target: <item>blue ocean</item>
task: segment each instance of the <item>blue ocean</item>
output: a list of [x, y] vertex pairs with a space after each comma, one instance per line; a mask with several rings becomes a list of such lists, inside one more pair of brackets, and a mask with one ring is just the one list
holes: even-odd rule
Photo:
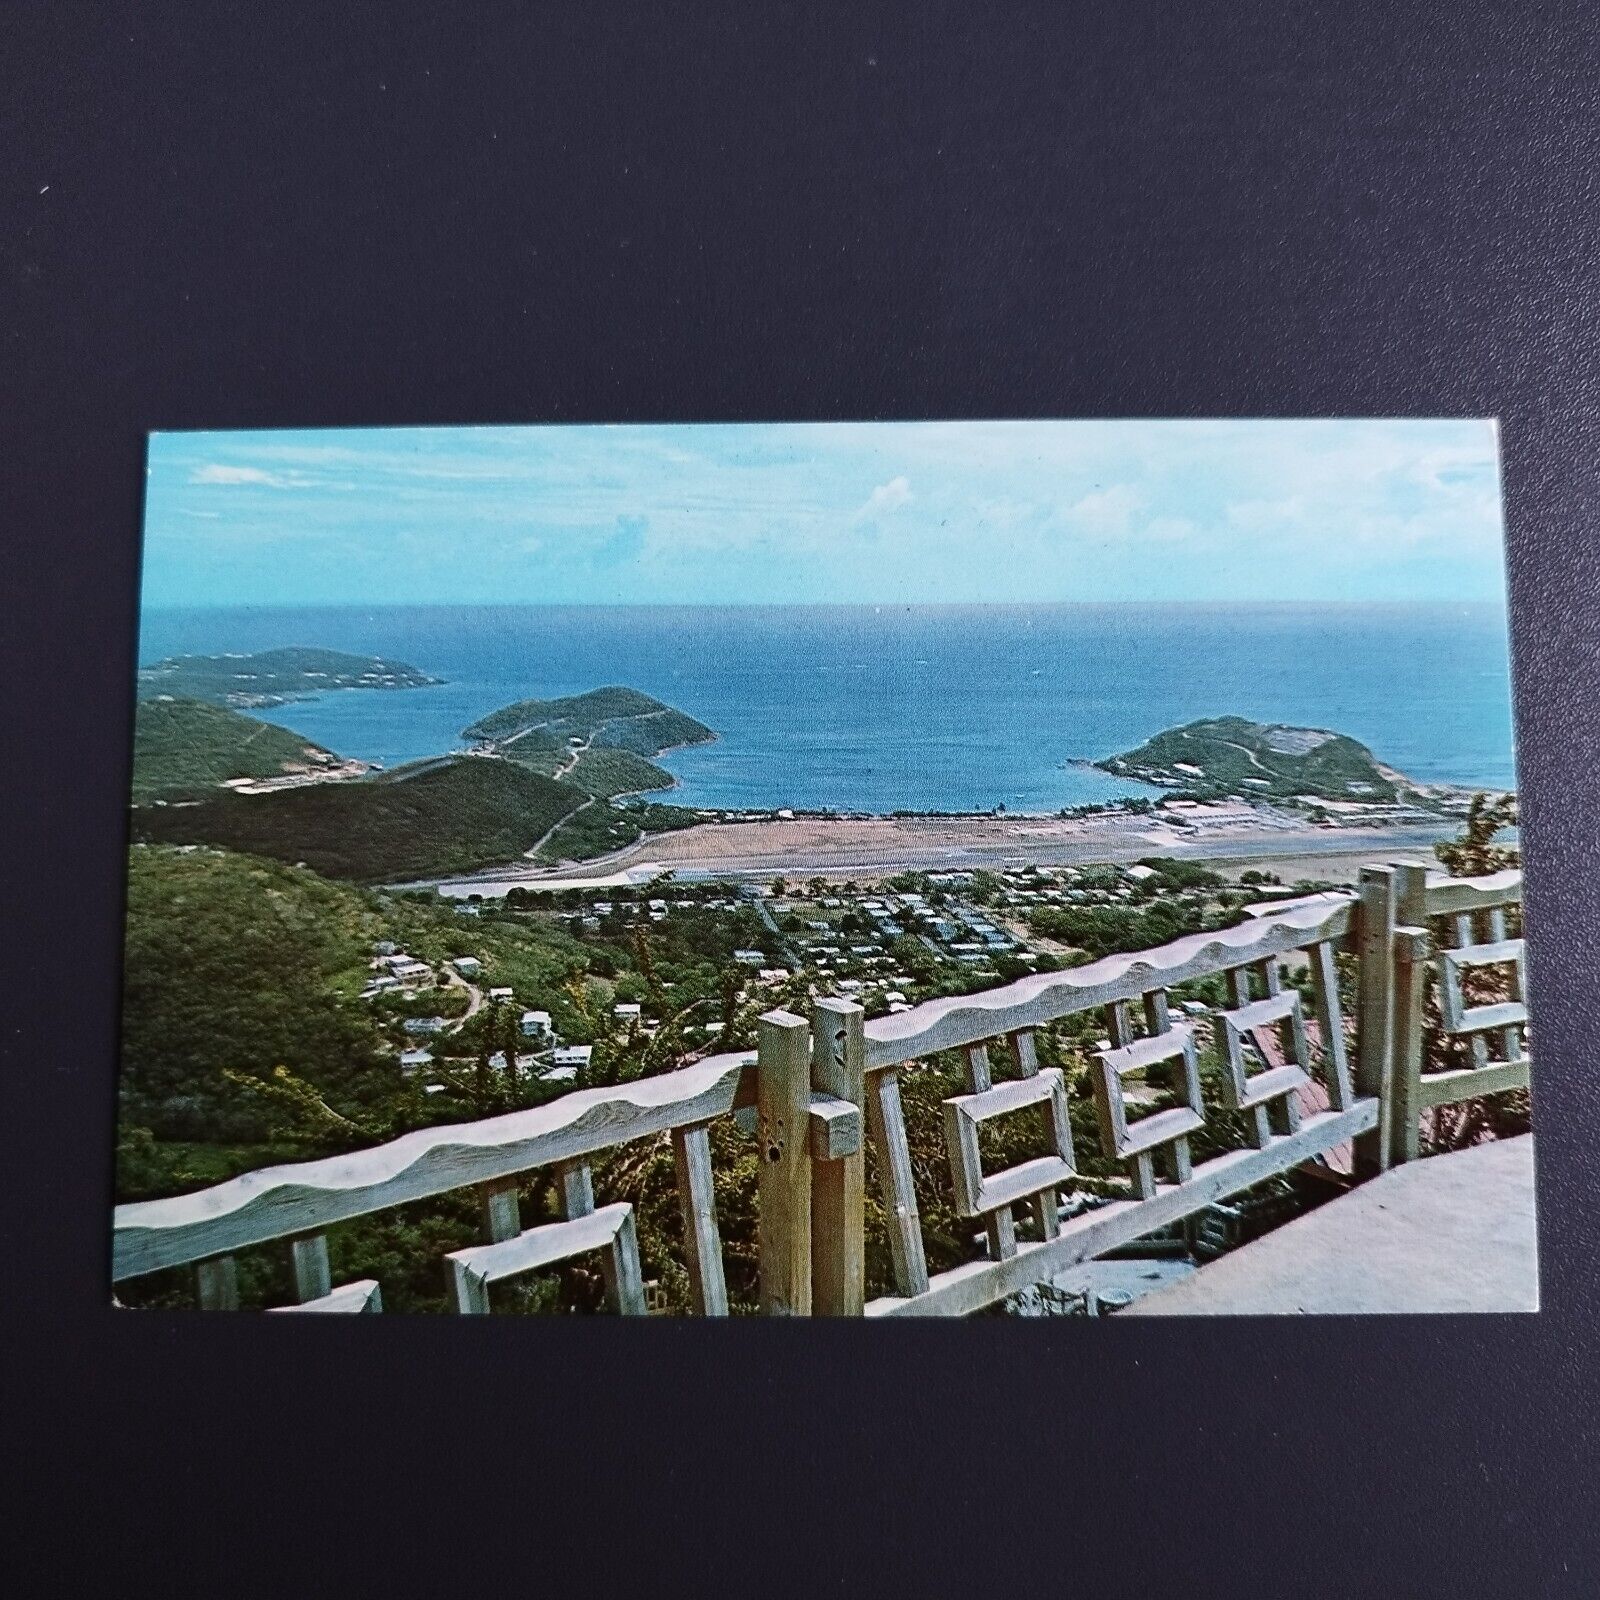
[[1078, 764], [1125, 749], [1176, 723], [1225, 714], [1334, 729], [1360, 739], [1381, 759], [1420, 780], [1514, 786], [1506, 616], [1497, 605], [1282, 604], [1196, 605], [1047, 604], [1034, 606], [464, 607], [147, 611], [142, 618], [140, 661], [302, 644], [402, 659], [446, 682], [416, 691], [343, 691], [261, 713], [342, 754], [392, 765], [461, 746], [460, 731], [481, 715], [517, 698], [562, 696], [606, 684], [630, 684], [717, 729], [718, 741], [660, 758], [679, 780], [672, 802], [720, 808], [759, 807], [1042, 811], [1148, 791]]

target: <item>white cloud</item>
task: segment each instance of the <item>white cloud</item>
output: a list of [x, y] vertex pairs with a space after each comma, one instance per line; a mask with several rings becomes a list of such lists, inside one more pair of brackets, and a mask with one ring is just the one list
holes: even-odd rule
[[894, 512], [914, 499], [908, 477], [899, 475], [873, 489], [867, 500], [856, 513], [857, 520], [872, 518]]
[[190, 475], [189, 482], [196, 484], [223, 485], [259, 485], [273, 487], [292, 487], [291, 480], [285, 476], [254, 467], [211, 463], [196, 468]]
[[1107, 488], [1092, 490], [1062, 512], [1062, 520], [1083, 531], [1102, 534], [1121, 534], [1128, 531], [1132, 517], [1146, 505], [1145, 495], [1128, 484], [1114, 484]]

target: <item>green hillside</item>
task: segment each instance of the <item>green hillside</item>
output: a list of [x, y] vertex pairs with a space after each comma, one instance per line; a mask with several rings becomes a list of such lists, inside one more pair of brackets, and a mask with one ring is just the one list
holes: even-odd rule
[[283, 861], [303, 863], [326, 876], [363, 882], [391, 881], [464, 871], [517, 858], [585, 800], [576, 785], [556, 782], [511, 762], [464, 757], [422, 763], [410, 771], [252, 796], [223, 791], [199, 803], [135, 808], [132, 833], [136, 840], [214, 844]]
[[338, 757], [294, 732], [222, 707], [191, 700], [161, 698], [140, 701], [136, 711], [132, 790], [135, 803], [158, 795], [202, 790], [236, 778], [268, 778], [337, 764]]
[[1271, 796], [1312, 795], [1324, 799], [1393, 801], [1399, 792], [1395, 774], [1381, 766], [1368, 748], [1352, 738], [1326, 730], [1257, 723], [1236, 717], [1198, 720], [1160, 733], [1135, 749], [1095, 764], [1108, 772], [1198, 794], [1231, 794]]
[[407, 663], [310, 647], [285, 647], [249, 654], [170, 657], [139, 669], [137, 679], [140, 698], [172, 695], [224, 706], [260, 708], [313, 697], [329, 691], [356, 688], [407, 689], [440, 682]]
[[607, 798], [612, 796], [670, 789], [676, 781], [669, 772], [652, 762], [626, 749], [602, 748], [595, 746], [581, 753], [566, 780], [592, 795]]
[[513, 754], [515, 745], [534, 739], [536, 749], [581, 739], [650, 756], [680, 745], [714, 739], [713, 730], [651, 696], [626, 687], [608, 686], [574, 696], [546, 700], [530, 699], [517, 702], [490, 713], [462, 731], [463, 737], [501, 748], [503, 753]]

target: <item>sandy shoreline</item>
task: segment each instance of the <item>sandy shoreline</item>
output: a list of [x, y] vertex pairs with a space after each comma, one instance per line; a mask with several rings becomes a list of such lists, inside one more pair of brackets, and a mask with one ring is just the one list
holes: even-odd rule
[[689, 877], [876, 877], [907, 870], [952, 870], [1129, 861], [1148, 855], [1165, 855], [1274, 870], [1290, 876], [1349, 877], [1362, 862], [1401, 856], [1431, 859], [1431, 845], [1460, 831], [1456, 819], [1331, 828], [1253, 820], [1182, 829], [1153, 817], [1114, 813], [1069, 819], [1048, 816], [797, 819], [702, 823], [680, 831], [650, 836], [605, 857], [566, 866], [542, 868], [511, 866], [431, 881], [446, 895], [498, 895], [515, 886], [642, 881], [650, 868]]

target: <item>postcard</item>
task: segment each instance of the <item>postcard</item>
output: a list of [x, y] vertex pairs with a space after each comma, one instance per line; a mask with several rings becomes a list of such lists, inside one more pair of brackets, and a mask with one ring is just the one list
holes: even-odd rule
[[1492, 420], [993, 421], [422, 428], [159, 434], [150, 437], [132, 769], [112, 1288], [118, 1306], [348, 1313], [1087, 1317], [1536, 1310], [1531, 1064], [1497, 434]]

